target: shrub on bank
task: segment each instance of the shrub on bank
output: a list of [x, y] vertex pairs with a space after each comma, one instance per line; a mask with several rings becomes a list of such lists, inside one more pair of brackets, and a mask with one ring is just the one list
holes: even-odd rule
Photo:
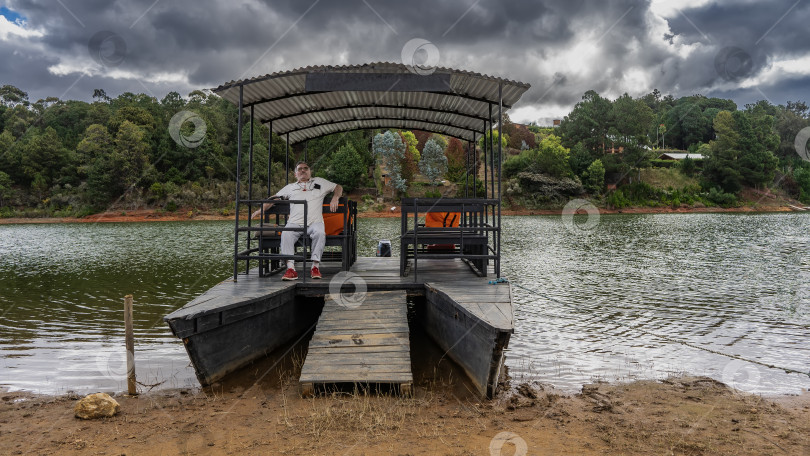
[[737, 198], [734, 194], [725, 192], [717, 187], [711, 188], [706, 197], [710, 201], [714, 203], [723, 207], [729, 207], [733, 206], [737, 204]]

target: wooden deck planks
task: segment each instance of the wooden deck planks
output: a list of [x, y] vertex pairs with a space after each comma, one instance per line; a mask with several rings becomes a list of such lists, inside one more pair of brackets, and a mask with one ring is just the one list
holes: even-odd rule
[[[412, 378], [411, 372], [383, 372], [381, 367], [355, 368], [354, 379], [347, 379], [347, 372], [335, 371], [331, 373], [322, 370], [319, 355], [368, 355], [358, 366], [379, 366], [406, 352], [410, 357], [405, 294], [426, 296], [431, 289], [445, 296], [455, 304], [454, 313], [467, 314], [487, 327], [512, 333], [514, 322], [510, 284], [488, 285], [493, 276], [492, 265], [488, 266], [490, 277], [479, 277], [460, 259], [419, 259], [418, 281], [413, 276], [399, 277], [399, 257], [359, 257], [350, 272], [357, 276], [344, 284], [344, 292], [353, 284], [362, 283], [370, 291], [360, 307], [352, 309], [338, 305], [332, 295], [335, 276], [341, 272], [338, 264], [322, 263], [323, 280], [280, 281], [280, 275], [259, 278], [256, 268], [246, 275], [240, 274], [237, 281], [225, 280], [165, 318], [177, 336], [183, 338], [243, 319], [258, 318], [297, 296], [324, 296], [326, 304], [318, 322], [318, 331], [310, 342], [310, 352], [314, 356], [306, 372], [309, 383], [365, 382], [406, 383], [401, 381], [406, 375]], [[386, 292], [397, 295], [397, 299], [386, 299]], [[331, 365], [353, 365], [340, 362]]]
[[405, 291], [379, 291], [367, 293], [361, 304], [355, 307], [342, 306], [328, 297], [310, 343], [306, 359], [302, 368], [300, 382], [303, 395], [313, 394], [313, 384], [351, 383], [390, 383], [399, 385], [406, 394], [410, 392], [413, 376], [411, 370], [409, 333]]
[[426, 285], [444, 294], [450, 299], [479, 319], [495, 328], [512, 331], [514, 326], [514, 321], [511, 294], [511, 285], [507, 283], [490, 285], [486, 282], [473, 284], [437, 282], [429, 281]]

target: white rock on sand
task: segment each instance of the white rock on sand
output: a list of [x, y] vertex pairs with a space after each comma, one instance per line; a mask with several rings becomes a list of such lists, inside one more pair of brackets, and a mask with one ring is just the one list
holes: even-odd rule
[[95, 393], [87, 396], [77, 402], [74, 408], [74, 413], [77, 418], [84, 419], [93, 419], [105, 417], [112, 417], [120, 411], [120, 406], [118, 402], [106, 393]]

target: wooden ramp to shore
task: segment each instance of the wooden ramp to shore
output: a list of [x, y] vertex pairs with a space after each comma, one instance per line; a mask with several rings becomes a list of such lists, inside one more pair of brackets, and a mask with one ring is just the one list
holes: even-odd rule
[[388, 384], [398, 386], [402, 395], [412, 394], [413, 375], [411, 369], [409, 331], [407, 316], [406, 291], [368, 292], [362, 300], [359, 294], [336, 296], [337, 301], [327, 294], [324, 307], [311, 340], [300, 378], [301, 393], [305, 396], [313, 395], [316, 386], [346, 383], [370, 385]]

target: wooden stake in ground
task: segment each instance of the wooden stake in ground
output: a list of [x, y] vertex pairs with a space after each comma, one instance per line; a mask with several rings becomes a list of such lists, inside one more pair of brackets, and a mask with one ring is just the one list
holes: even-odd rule
[[129, 395], [137, 395], [134, 356], [134, 344], [133, 321], [133, 295], [126, 295], [124, 299], [125, 325], [125, 335], [127, 355], [127, 382]]

